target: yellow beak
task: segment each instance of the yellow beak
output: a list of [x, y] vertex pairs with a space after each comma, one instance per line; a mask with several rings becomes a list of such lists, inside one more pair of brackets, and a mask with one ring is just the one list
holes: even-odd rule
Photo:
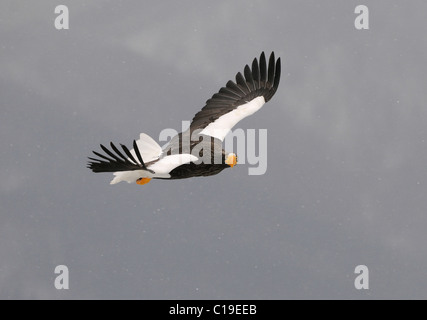
[[237, 157], [234, 153], [230, 153], [227, 157], [225, 161], [225, 163], [229, 165], [230, 167], [234, 167], [237, 163]]

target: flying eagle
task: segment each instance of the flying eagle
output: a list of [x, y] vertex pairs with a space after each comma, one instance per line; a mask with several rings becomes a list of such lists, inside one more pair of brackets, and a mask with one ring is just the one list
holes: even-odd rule
[[217, 174], [226, 168], [235, 166], [237, 162], [236, 154], [226, 152], [222, 147], [222, 142], [229, 131], [241, 120], [257, 111], [274, 96], [279, 84], [281, 69], [281, 63], [280, 58], [276, 59], [273, 51], [270, 56], [268, 65], [263, 51], [259, 61], [255, 58], [252, 63], [252, 67], [245, 66], [243, 74], [239, 72], [236, 76], [236, 82], [230, 81], [208, 100], [203, 108], [193, 118], [189, 129], [173, 137], [167, 146], [163, 149], [150, 137], [144, 133], [140, 134], [139, 140], [133, 140], [133, 149], [129, 150], [125, 145], [120, 145], [121, 150], [111, 142], [110, 144], [111, 150], [101, 144], [101, 148], [105, 154], [94, 151], [93, 152], [99, 159], [89, 157], [88, 167], [94, 172], [113, 172], [115, 177], [111, 182], [112, 185], [122, 181], [135, 182], [140, 185], [146, 184], [153, 179], [179, 179], [200, 176], [208, 176]]

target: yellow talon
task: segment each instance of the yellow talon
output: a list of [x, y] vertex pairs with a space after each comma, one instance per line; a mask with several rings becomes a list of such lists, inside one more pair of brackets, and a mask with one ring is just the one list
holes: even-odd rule
[[237, 157], [234, 153], [230, 153], [227, 157], [225, 161], [225, 163], [229, 165], [230, 167], [234, 167], [237, 163]]
[[151, 178], [138, 178], [140, 179], [136, 180], [136, 183], [139, 185], [144, 185], [150, 182], [151, 180]]

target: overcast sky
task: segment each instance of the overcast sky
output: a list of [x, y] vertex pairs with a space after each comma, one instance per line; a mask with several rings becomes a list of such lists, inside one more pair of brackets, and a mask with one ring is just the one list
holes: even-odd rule
[[[0, 11], [0, 299], [52, 299], [286, 299], [290, 298], [331, 299], [427, 298], [427, 90], [426, 1], [98, 1], [31, 1], [1, 0]], [[258, 112], [237, 125], [243, 129], [268, 129], [268, 168], [263, 176], [248, 175], [249, 164], [241, 164], [212, 177], [170, 181], [153, 181], [146, 185], [127, 184], [109, 185], [112, 174], [95, 174], [86, 168], [86, 157], [110, 141], [129, 145], [142, 131], [157, 139], [164, 128], [181, 129], [181, 121], [191, 119], [208, 98], [263, 51], [269, 54], [273, 49], [282, 59], [282, 77], [278, 93]], [[54, 8], [61, 4], [69, 6], [70, 30], [56, 30]], [[369, 290], [354, 289], [354, 268], [360, 264], [369, 267]], [[361, 3], [369, 7], [369, 30], [356, 30], [354, 8]], [[66, 265], [70, 270], [69, 290], [55, 290], [56, 265]]]

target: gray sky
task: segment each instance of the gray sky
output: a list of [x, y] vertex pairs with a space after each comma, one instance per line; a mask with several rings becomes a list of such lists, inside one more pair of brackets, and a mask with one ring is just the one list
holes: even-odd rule
[[[53, 299], [97, 298], [178, 299], [237, 299], [340, 298], [363, 299], [394, 298], [427, 298], [427, 114], [426, 1], [227, 1], [45, 1], [3, 0], [0, 4], [0, 159], [0, 298]], [[262, 110], [238, 124], [239, 129], [268, 129], [268, 171], [262, 176], [248, 176], [248, 164], [223, 171], [218, 176], [177, 181], [152, 181], [146, 186], [124, 183], [110, 187], [111, 174], [95, 174], [86, 169], [86, 157], [102, 143], [113, 141], [129, 145], [142, 131], [157, 139], [162, 128], [181, 129], [181, 120], [190, 120], [206, 100], [255, 57], [273, 50], [282, 58], [282, 80], [277, 94]], [[354, 28], [354, 8], [361, 3], [369, 7], [371, 29], [359, 31]], [[70, 30], [57, 31], [54, 26], [54, 8], [61, 3], [70, 9]], [[70, 269], [70, 290], [54, 289], [54, 268], [62, 263]], [[370, 270], [370, 289], [359, 291], [354, 288], [355, 266], [365, 264]]]

